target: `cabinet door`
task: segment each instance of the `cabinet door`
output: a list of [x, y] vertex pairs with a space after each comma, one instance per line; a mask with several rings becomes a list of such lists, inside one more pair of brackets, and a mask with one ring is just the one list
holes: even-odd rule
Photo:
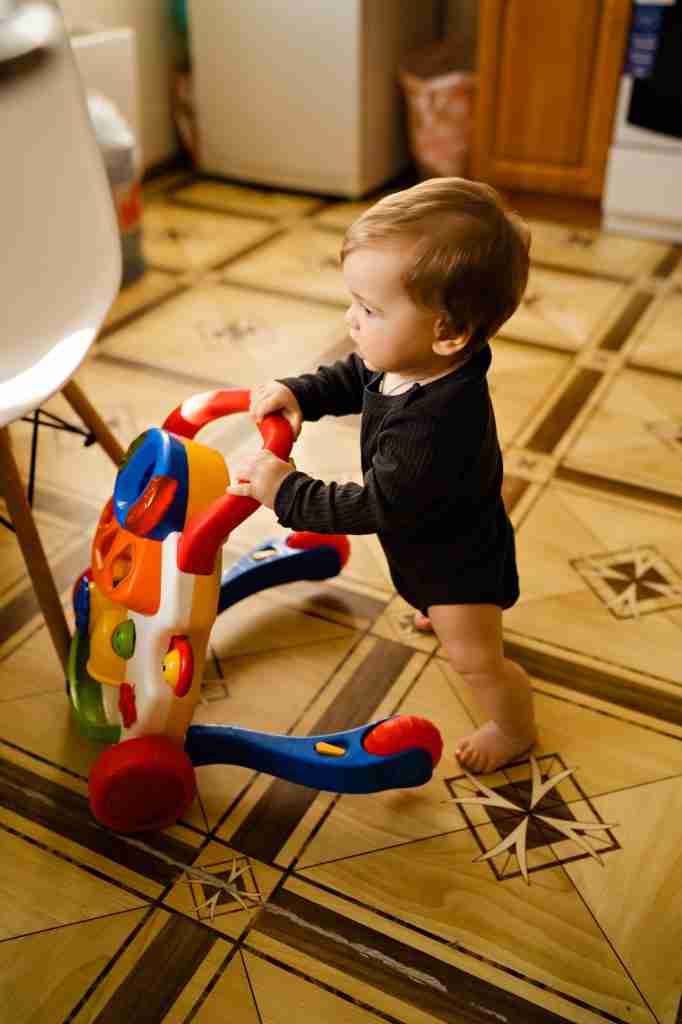
[[601, 192], [630, 17], [631, 0], [481, 0], [478, 49], [478, 92], [472, 152], [472, 176], [497, 185], [525, 190], [597, 197]]

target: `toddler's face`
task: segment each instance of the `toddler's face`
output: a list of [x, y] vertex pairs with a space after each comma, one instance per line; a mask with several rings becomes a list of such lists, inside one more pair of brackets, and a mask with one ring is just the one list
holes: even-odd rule
[[439, 318], [436, 313], [424, 310], [415, 305], [404, 288], [402, 280], [411, 256], [411, 248], [403, 244], [379, 244], [355, 249], [344, 260], [343, 274], [353, 300], [345, 315], [351, 337], [367, 368], [373, 371], [392, 372], [407, 376], [428, 374], [439, 361], [433, 350], [436, 323]]

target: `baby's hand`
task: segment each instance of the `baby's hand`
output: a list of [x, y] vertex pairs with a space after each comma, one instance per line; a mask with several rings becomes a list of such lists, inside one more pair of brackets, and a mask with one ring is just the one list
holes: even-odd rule
[[228, 486], [227, 493], [239, 496], [251, 497], [273, 510], [276, 495], [282, 482], [295, 468], [292, 462], [284, 462], [265, 449], [253, 455], [244, 457], [232, 467], [232, 479], [235, 481]]
[[273, 380], [252, 389], [249, 413], [257, 424], [268, 414], [278, 413], [284, 416], [291, 425], [295, 441], [300, 433], [303, 419], [301, 408], [296, 398], [290, 389], [277, 381]]

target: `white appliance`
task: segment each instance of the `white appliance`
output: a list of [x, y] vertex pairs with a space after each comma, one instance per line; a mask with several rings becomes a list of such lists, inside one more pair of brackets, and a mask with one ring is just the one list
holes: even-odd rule
[[627, 120], [633, 81], [632, 76], [624, 75], [621, 79], [612, 143], [610, 147], [602, 206], [604, 229], [617, 232], [678, 242], [682, 241], [682, 140], [630, 124]]
[[274, 0], [189, 0], [188, 14], [200, 168], [207, 173], [263, 184], [358, 198], [400, 173], [408, 163], [404, 109], [397, 75], [402, 55], [436, 38], [438, 3], [428, 0]]

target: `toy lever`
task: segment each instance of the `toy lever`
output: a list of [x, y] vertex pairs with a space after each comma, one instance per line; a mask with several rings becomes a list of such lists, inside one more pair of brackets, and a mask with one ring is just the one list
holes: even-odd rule
[[325, 535], [302, 532], [290, 533], [285, 539], [273, 538], [264, 542], [240, 558], [222, 574], [218, 607], [218, 614], [244, 598], [273, 586], [301, 580], [322, 580], [338, 575], [348, 558], [350, 551], [350, 544], [344, 535]]
[[[231, 726], [194, 725], [189, 728], [184, 749], [195, 767], [211, 764], [234, 764], [271, 774], [277, 777], [316, 789], [340, 793], [368, 793], [422, 785], [430, 779], [442, 746], [439, 733], [431, 723], [403, 716], [337, 733], [307, 737], [280, 736]], [[405, 748], [389, 753], [372, 753], [365, 745], [371, 734], [383, 728], [402, 724], [402, 720], [415, 721], [428, 726], [432, 732], [426, 740], [408, 740]]]

